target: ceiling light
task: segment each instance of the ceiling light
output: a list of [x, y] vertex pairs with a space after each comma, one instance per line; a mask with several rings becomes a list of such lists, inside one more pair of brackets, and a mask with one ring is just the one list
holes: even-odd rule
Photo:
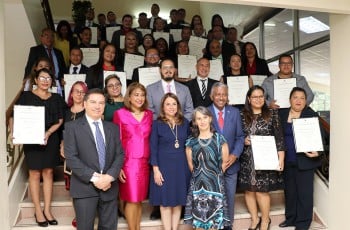
[[[308, 16], [310, 17], [300, 18], [299, 23], [300, 30], [308, 34], [319, 32], [326, 31], [330, 29], [328, 25], [324, 24], [324, 23], [317, 19], [312, 16]], [[293, 27], [293, 21], [286, 21], [285, 23], [292, 27]]]

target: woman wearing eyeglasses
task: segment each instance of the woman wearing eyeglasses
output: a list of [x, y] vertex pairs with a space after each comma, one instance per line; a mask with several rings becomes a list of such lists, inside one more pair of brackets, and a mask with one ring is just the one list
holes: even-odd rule
[[[238, 177], [238, 187], [244, 191], [245, 191], [245, 201], [252, 220], [250, 225], [249, 230], [256, 230], [254, 229], [266, 230], [270, 228], [271, 220], [269, 216], [270, 208], [270, 191], [278, 190], [283, 188], [283, 178], [281, 172], [284, 167], [284, 140], [282, 128], [277, 111], [268, 109], [265, 101], [263, 88], [259, 86], [253, 86], [247, 92], [245, 105], [242, 112], [242, 119], [243, 129], [245, 133], [245, 145], [244, 150], [240, 157], [241, 168]], [[278, 153], [279, 169], [273, 170], [256, 170], [254, 165], [253, 154], [250, 137], [251, 135], [266, 136], [274, 136]], [[258, 209], [261, 213], [261, 218], [258, 217]]]
[[[51, 204], [53, 185], [53, 170], [59, 163], [59, 133], [58, 131], [63, 122], [64, 110], [64, 102], [61, 96], [57, 94], [48, 92], [55, 80], [55, 78], [52, 72], [44, 68], [37, 72], [34, 80], [37, 88], [31, 91], [24, 91], [16, 103], [17, 105], [36, 106], [43, 106], [45, 109], [45, 129], [44, 144], [25, 144], [23, 145], [26, 163], [29, 170], [29, 187], [33, 204], [34, 204], [35, 213], [34, 216], [39, 227], [46, 227], [49, 225], [57, 225], [58, 223], [53, 216], [51, 212]], [[40, 203], [40, 179], [42, 175], [43, 183], [44, 206], [42, 210]], [[11, 127], [11, 133], [13, 130]]]
[[104, 113], [104, 120], [108, 121], [112, 121], [113, 119], [114, 112], [119, 109], [123, 107], [124, 103], [124, 99], [122, 93], [122, 85], [120, 79], [117, 75], [113, 74], [108, 76], [107, 76], [105, 80], [105, 86], [104, 90], [107, 104], [106, 102]]

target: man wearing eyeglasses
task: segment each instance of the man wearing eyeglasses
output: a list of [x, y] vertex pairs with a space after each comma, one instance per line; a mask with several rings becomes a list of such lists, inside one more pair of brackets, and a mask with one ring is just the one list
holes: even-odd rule
[[155, 48], [149, 48], [145, 53], [144, 59], [145, 61], [144, 66], [140, 67], [134, 69], [131, 82], [129, 83], [135, 82], [139, 82], [139, 69], [142, 68], [159, 67], [159, 60], [160, 62], [159, 51]]
[[314, 95], [310, 87], [309, 86], [305, 77], [294, 73], [292, 72], [293, 68], [293, 60], [291, 56], [286, 54], [284, 54], [279, 57], [279, 67], [280, 71], [277, 73], [265, 79], [262, 85], [265, 91], [265, 96], [267, 105], [272, 109], [279, 109], [280, 107], [275, 99], [274, 94], [274, 80], [277, 79], [281, 79], [296, 78], [296, 86], [302, 88], [306, 91], [307, 95], [307, 104], [310, 105], [314, 99]]

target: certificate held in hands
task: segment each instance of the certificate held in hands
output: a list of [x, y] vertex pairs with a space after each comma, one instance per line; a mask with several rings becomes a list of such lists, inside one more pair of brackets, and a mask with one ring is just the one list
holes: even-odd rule
[[251, 143], [253, 155], [255, 170], [279, 170], [279, 163], [277, 150], [276, 146], [275, 137], [273, 136], [262, 136], [252, 135], [250, 136], [251, 140]]
[[319, 120], [318, 117], [313, 117], [309, 118], [305, 118], [293, 119], [292, 122], [293, 128], [293, 132], [295, 143], [296, 152], [304, 152], [321, 151], [325, 150], [323, 148], [322, 138], [320, 130]]
[[31, 106], [15, 105], [14, 108], [13, 136], [13, 144], [45, 144], [44, 140], [45, 136], [45, 107], [41, 106]]
[[276, 105], [277, 103], [280, 107], [281, 108], [286, 108], [290, 107], [289, 97], [290, 95], [291, 90], [295, 87], [296, 87], [296, 78], [288, 78], [286, 79], [275, 79], [274, 82], [274, 98], [276, 101]]

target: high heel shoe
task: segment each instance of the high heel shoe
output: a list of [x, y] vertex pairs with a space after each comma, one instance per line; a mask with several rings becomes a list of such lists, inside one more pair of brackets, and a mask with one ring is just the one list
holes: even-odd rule
[[257, 224], [254, 228], [248, 228], [248, 230], [258, 230], [260, 226], [261, 222], [261, 218], [259, 216], [259, 220]]
[[48, 227], [48, 222], [46, 220], [41, 222], [38, 221], [36, 217], [36, 214], [34, 214], [35, 220], [38, 226], [41, 227]]
[[43, 213], [44, 217], [49, 225], [58, 225], [58, 223], [56, 219], [48, 220], [48, 219], [45, 214], [43, 210]]
[[[269, 230], [270, 228], [271, 223], [271, 219], [269, 217], [269, 220], [266, 230]], [[260, 228], [261, 230], [261, 226], [260, 224]], [[261, 223], [262, 225], [262, 220]]]

